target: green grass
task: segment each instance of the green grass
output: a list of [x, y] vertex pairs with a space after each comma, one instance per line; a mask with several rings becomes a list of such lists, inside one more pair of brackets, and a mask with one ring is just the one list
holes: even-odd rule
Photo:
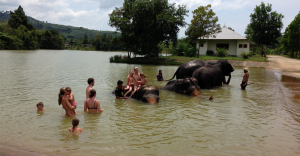
[[138, 64], [144, 64], [163, 65], [180, 65], [186, 62], [193, 60], [201, 60], [205, 61], [210, 60], [215, 60], [224, 59], [229, 60], [248, 61], [267, 62], [267, 59], [258, 55], [251, 56], [250, 58], [246, 59], [245, 59], [241, 57], [229, 57], [231, 56], [226, 57], [208, 56], [200, 56], [199, 58], [195, 57], [176, 56], [172, 56], [152, 57], [144, 57], [128, 58], [125, 56], [117, 55], [110, 58], [110, 60], [111, 63], [119, 63]]

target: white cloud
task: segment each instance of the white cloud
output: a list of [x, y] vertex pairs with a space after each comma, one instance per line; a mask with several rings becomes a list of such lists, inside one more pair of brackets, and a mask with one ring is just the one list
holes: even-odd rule
[[200, 6], [205, 6], [209, 4], [211, 4], [213, 9], [219, 10], [236, 9], [241, 9], [246, 6], [249, 2], [250, 1], [236, 0], [226, 0], [228, 1], [222, 0], [171, 0], [168, 2], [175, 3], [185, 5], [186, 5], [188, 9], [195, 9], [199, 7]]

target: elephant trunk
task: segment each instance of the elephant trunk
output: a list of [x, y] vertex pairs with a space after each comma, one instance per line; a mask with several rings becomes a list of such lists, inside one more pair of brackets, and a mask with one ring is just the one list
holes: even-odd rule
[[226, 83], [228, 85], [230, 82], [231, 78], [231, 74], [230, 74], [228, 79]]
[[196, 89], [191, 93], [191, 96], [200, 96], [200, 90]]
[[142, 99], [142, 101], [152, 104], [154, 104], [158, 102], [159, 98], [157, 95], [146, 95], [148, 96], [144, 96]]

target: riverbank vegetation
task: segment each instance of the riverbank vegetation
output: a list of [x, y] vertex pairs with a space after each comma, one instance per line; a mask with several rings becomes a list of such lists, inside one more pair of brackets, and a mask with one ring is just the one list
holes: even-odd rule
[[186, 62], [193, 60], [201, 60], [205, 61], [212, 60], [226, 59], [227, 60], [246, 61], [266, 62], [267, 62], [267, 58], [263, 57], [259, 56], [261, 55], [255, 54], [257, 55], [253, 55], [247, 59], [245, 59], [242, 57], [229, 56], [225, 57], [211, 56], [190, 57], [184, 56], [175, 56], [169, 55], [171, 56], [150, 57], [135, 57], [129, 58], [125, 55], [116, 55], [110, 58], [110, 62], [113, 63], [121, 63], [136, 64], [140, 64], [159, 65], [180, 65]]
[[[85, 34], [91, 39], [95, 37], [95, 35], [100, 34], [98, 35], [102, 36], [105, 34], [108, 36], [116, 37], [120, 36], [120, 33], [119, 32], [109, 31], [97, 30], [93, 30], [81, 27], [77, 27], [64, 25], [50, 23], [46, 21], [41, 21], [32, 17], [28, 16], [27, 15], [28, 23], [29, 23], [39, 30], [57, 30], [61, 35], [64, 39], [74, 39], [78, 40], [82, 38]], [[0, 11], [0, 22], [8, 22], [9, 19], [11, 15], [10, 16], [10, 11]]]
[[63, 39], [57, 30], [44, 30], [46, 31], [37, 30], [32, 24], [28, 23], [28, 21], [24, 11], [22, 7], [20, 5], [14, 12], [10, 12], [11, 15], [8, 21], [4, 23], [0, 23], [0, 50], [6, 49], [11, 50], [23, 50], [46, 49], [62, 49], [64, 48], [64, 44]]

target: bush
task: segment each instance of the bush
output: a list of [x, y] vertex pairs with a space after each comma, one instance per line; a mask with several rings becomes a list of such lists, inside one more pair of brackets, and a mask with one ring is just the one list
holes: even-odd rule
[[256, 53], [252, 51], [249, 51], [248, 53], [249, 57], [252, 56], [256, 55]]
[[240, 55], [245, 59], [249, 58], [251, 55], [251, 54], [245, 52], [241, 52]]
[[111, 57], [110, 58], [110, 62], [116, 62], [120, 61], [124, 59], [127, 59], [127, 57], [125, 54], [124, 56], [120, 55], [115, 55]]
[[206, 53], [206, 55], [210, 56], [214, 55], [214, 51], [212, 50], [207, 50]]
[[170, 50], [170, 53], [171, 51], [172, 55], [179, 56], [183, 56], [192, 57], [196, 56], [196, 50], [195, 46], [192, 46], [192, 45], [188, 43], [183, 41], [179, 41], [175, 47]]
[[217, 48], [217, 56], [222, 57], [226, 57], [228, 55], [228, 51], [224, 48]]

